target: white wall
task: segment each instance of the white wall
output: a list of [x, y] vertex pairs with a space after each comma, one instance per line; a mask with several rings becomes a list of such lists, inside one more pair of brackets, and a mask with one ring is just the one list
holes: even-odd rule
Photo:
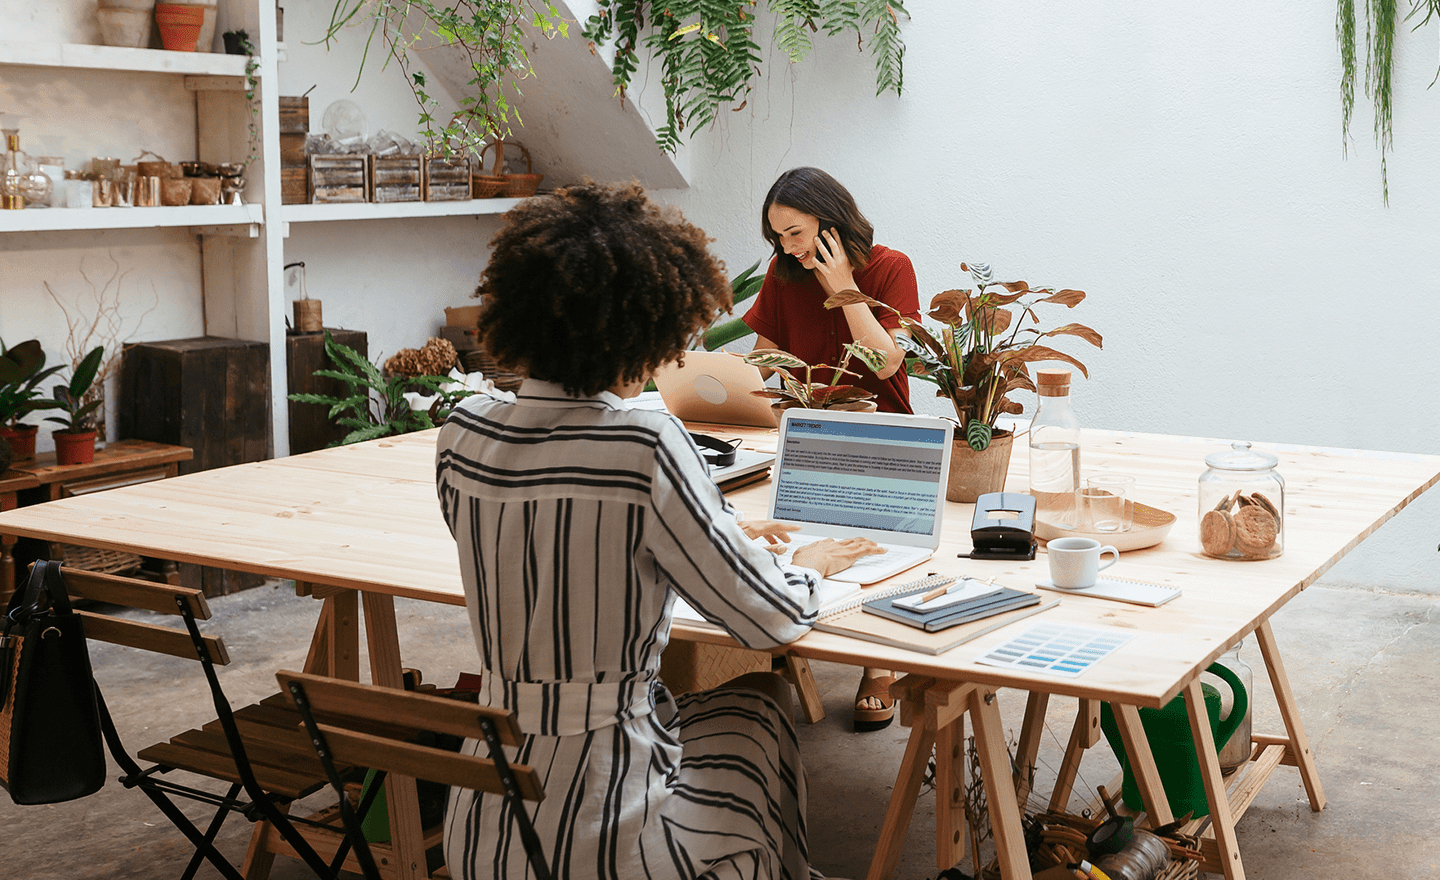
[[[1390, 207], [1383, 206], [1368, 104], [1358, 101], [1349, 160], [1342, 153], [1333, 5], [969, 4], [911, 2], [903, 96], [874, 97], [873, 62], [848, 40], [817, 39], [815, 54], [793, 69], [768, 48], [764, 75], [746, 107], [691, 141], [691, 188], [661, 194], [717, 238], [716, 249], [736, 272], [767, 252], [758, 232], [760, 202], [778, 172], [803, 164], [824, 167], [850, 188], [877, 230], [877, 240], [907, 252], [916, 266], [923, 298], [966, 283], [960, 260], [991, 261], [998, 276], [1085, 289], [1090, 298], [1065, 318], [1094, 326], [1107, 340], [1103, 352], [1065, 345], [1091, 368], [1073, 392], [1082, 422], [1093, 427], [1440, 454], [1440, 242], [1440, 87], [1426, 91], [1440, 61], [1435, 24], [1396, 39], [1395, 150], [1389, 159]], [[1336, 568], [1325, 582], [1370, 588], [1440, 592], [1440, 496], [1440, 489], [1417, 501]], [[936, 406], [927, 384], [915, 383], [916, 404]]]

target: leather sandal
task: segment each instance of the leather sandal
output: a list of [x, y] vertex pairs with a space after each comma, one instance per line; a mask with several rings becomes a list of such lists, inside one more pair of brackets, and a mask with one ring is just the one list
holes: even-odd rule
[[[895, 676], [868, 677], [863, 674], [855, 697], [854, 718], [854, 729], [858, 732], [866, 732], [882, 729], [891, 724], [894, 716], [894, 699], [890, 696], [889, 687], [897, 681]], [[883, 707], [878, 709], [862, 707], [861, 702], [869, 698], [875, 698]]]

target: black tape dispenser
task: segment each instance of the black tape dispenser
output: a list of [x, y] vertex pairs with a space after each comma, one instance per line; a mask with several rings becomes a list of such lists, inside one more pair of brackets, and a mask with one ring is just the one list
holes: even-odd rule
[[1036, 499], [1027, 493], [1001, 493], [981, 494], [976, 502], [974, 518], [971, 530], [973, 549], [968, 558], [974, 559], [1035, 559], [1037, 542], [1033, 536]]

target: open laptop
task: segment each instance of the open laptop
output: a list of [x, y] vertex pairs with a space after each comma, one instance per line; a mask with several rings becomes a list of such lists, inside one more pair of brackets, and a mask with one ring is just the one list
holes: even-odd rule
[[783, 413], [768, 518], [802, 526], [791, 538], [792, 549], [822, 538], [868, 537], [886, 548], [886, 553], [863, 558], [829, 579], [867, 584], [882, 580], [923, 562], [933, 554], [940, 540], [953, 430], [952, 422], [934, 417], [880, 413], [860, 413], [792, 408]]
[[771, 401], [751, 395], [751, 391], [765, 388], [759, 369], [728, 352], [686, 351], [683, 366], [673, 361], [661, 367], [652, 378], [668, 410], [683, 421], [718, 424], [772, 427], [775, 423], [770, 407]]

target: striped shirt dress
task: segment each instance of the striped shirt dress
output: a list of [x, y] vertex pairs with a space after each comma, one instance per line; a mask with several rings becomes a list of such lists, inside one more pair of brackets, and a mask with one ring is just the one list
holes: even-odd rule
[[[803, 636], [814, 619], [813, 571], [785, 567], [742, 532], [684, 428], [667, 413], [632, 409], [612, 393], [576, 399], [553, 384], [528, 378], [513, 403], [478, 394], [459, 406], [439, 433], [436, 484], [444, 517], [456, 539], [468, 611], [482, 667], [481, 703], [514, 710], [526, 738], [511, 760], [538, 768], [547, 797], [529, 808], [547, 860], [557, 878], [756, 880], [818, 876], [807, 865], [805, 780], [792, 724], [768, 697], [747, 689], [721, 688], [672, 699], [657, 678], [677, 594], [748, 647], [766, 649]], [[445, 822], [445, 849], [450, 875], [465, 880], [530, 877], [525, 851], [501, 797], [453, 788]], [[468, 740], [465, 749], [480, 754], [484, 744]]]

